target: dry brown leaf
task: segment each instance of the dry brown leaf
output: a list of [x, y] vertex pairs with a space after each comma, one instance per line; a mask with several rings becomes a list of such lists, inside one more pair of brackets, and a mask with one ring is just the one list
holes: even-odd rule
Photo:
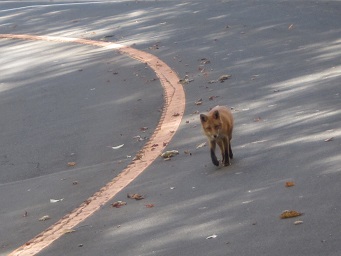
[[70, 167], [72, 167], [76, 165], [76, 162], [69, 162], [66, 164]]
[[144, 199], [145, 198], [141, 195], [136, 193], [132, 194], [127, 194], [127, 197], [131, 199], [140, 200]]
[[218, 78], [218, 81], [221, 83], [230, 78], [231, 78], [231, 75], [227, 74], [229, 75], [223, 75]]
[[154, 206], [154, 204], [146, 204], [146, 206], [145, 204], [146, 208], [153, 208]]
[[295, 183], [291, 181], [289, 181], [285, 183], [285, 187], [291, 187], [295, 186]]
[[115, 202], [111, 204], [113, 206], [111, 207], [120, 208], [122, 206], [126, 205], [127, 203], [123, 201], [119, 201]]
[[302, 215], [303, 213], [293, 210], [286, 210], [285, 212], [284, 210], [280, 216], [281, 219], [292, 218], [297, 217]]

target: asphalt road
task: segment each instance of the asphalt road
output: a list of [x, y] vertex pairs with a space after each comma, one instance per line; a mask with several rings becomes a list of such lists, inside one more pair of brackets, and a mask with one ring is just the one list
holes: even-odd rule
[[[174, 69], [188, 84], [184, 85], [186, 93], [186, 112], [181, 125], [166, 149], [176, 149], [181, 153], [169, 161], [158, 159], [142, 174], [92, 216], [44, 250], [39, 255], [260, 255], [340, 255], [341, 247], [340, 195], [341, 109], [341, 45], [341, 1], [264, 1], [253, 1], [55, 1], [47, 3], [34, 1], [1, 1], [0, 6], [0, 33], [65, 36], [117, 42], [154, 54]], [[0, 253], [6, 255], [48, 227], [87, 198], [120, 172], [130, 161], [127, 155], [134, 155], [144, 144], [131, 139], [137, 135], [144, 135], [139, 128], [148, 126], [147, 135], [156, 127], [163, 102], [162, 89], [153, 72], [140, 63], [125, 56], [91, 47], [60, 43], [1, 40], [0, 65], [1, 168], [0, 229]], [[216, 105], [232, 106], [236, 122], [232, 144], [235, 158], [229, 167], [217, 168], [211, 163], [207, 147], [196, 148], [205, 141], [200, 128], [198, 114]], [[279, 219], [283, 210], [295, 210], [305, 214], [292, 219]], [[127, 193], [140, 193], [146, 198], [138, 201], [126, 198]], [[124, 207], [114, 208], [109, 204], [119, 200], [128, 202]], [[225, 73], [232, 76], [222, 84], [215, 81]], [[51, 220], [39, 223], [38, 218], [46, 214], [53, 216]], [[54, 204], [49, 203], [50, 198], [65, 200]], [[108, 147], [126, 144], [119, 151]], [[287, 181], [295, 182], [293, 187], [284, 187]], [[67, 162], [76, 162], [76, 166], [69, 168]], [[294, 221], [303, 221], [295, 226]]]

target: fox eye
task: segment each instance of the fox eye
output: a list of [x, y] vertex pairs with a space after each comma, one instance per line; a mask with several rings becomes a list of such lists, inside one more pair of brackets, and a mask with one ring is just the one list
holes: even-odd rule
[[221, 127], [221, 125], [217, 125], [216, 124], [215, 129], [220, 129]]
[[209, 126], [205, 128], [209, 131], [210, 131], [213, 129]]

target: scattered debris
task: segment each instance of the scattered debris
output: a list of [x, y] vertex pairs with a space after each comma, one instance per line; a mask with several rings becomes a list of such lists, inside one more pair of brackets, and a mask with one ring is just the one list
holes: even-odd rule
[[209, 64], [212, 62], [206, 58], [202, 58], [201, 60], [200, 58], [200, 64], [206, 65], [204, 64]]
[[209, 84], [218, 83], [218, 82], [222, 83], [226, 80], [232, 77], [232, 75], [227, 74], [225, 75], [220, 76], [217, 80], [212, 80], [208, 82]]
[[176, 150], [169, 150], [171, 151], [166, 151], [160, 155], [161, 157], [166, 158], [170, 158], [174, 156], [179, 154], [180, 153]]
[[185, 150], [184, 153], [184, 154], [189, 155], [191, 156], [192, 154], [189, 150]]
[[260, 117], [258, 117], [254, 119], [254, 122], [258, 122], [262, 121], [262, 118]]
[[291, 187], [295, 186], [295, 183], [291, 181], [289, 181], [285, 183], [285, 187]]
[[142, 127], [141, 126], [140, 131], [144, 132], [148, 130], [148, 127]]
[[334, 139], [334, 137], [331, 137], [329, 138], [323, 141], [328, 142], [335, 140]]
[[153, 208], [154, 206], [154, 204], [146, 204], [146, 206], [145, 204], [146, 208]]
[[41, 221], [45, 221], [50, 219], [50, 216], [48, 215], [46, 215], [42, 217], [38, 220]]
[[201, 148], [205, 146], [206, 146], [206, 142], [204, 142], [200, 144], [195, 148], [197, 149]]
[[290, 24], [288, 27], [288, 30], [291, 30], [294, 26], [294, 24]]
[[153, 46], [149, 47], [149, 49], [154, 50], [160, 49], [159, 48], [159, 47], [158, 43], [154, 44]]
[[295, 211], [296, 210], [285, 210], [285, 212], [284, 210], [280, 216], [281, 219], [292, 218], [297, 217], [303, 215], [303, 213]]
[[50, 199], [50, 203], [55, 203], [60, 202], [64, 200], [64, 198], [60, 199]]
[[127, 203], [123, 201], [118, 201], [113, 203], [112, 202], [111, 206], [116, 208], [120, 208], [122, 206], [127, 205]]
[[123, 144], [116, 146], [107, 146], [113, 149], [119, 149], [123, 147], [125, 145]]
[[213, 99], [220, 97], [218, 96], [210, 96], [209, 99], [210, 101], [215, 100]]
[[179, 113], [175, 113], [171, 116], [176, 117], [180, 115]]
[[205, 238], [208, 239], [212, 239], [217, 237], [217, 235], [215, 234], [212, 235]]
[[72, 181], [74, 182], [71, 184], [76, 185], [78, 184], [78, 181]]
[[296, 222], [295, 220], [294, 225], [299, 225], [303, 223], [303, 221], [299, 220], [297, 221]]
[[131, 199], [140, 200], [144, 199], [145, 198], [141, 195], [136, 193], [132, 194], [127, 194], [127, 197]]
[[28, 216], [28, 212], [26, 210], [23, 215], [23, 217], [27, 217]]
[[147, 139], [147, 137], [142, 137], [139, 135], [135, 136], [132, 138], [135, 139], [137, 141], [143, 141]]

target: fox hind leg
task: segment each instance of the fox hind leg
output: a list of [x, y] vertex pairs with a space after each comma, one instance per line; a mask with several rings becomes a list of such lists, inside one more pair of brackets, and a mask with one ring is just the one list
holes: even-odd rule
[[233, 154], [231, 146], [231, 141], [229, 141], [229, 155], [230, 159], [233, 159]]
[[224, 150], [223, 152], [224, 156], [224, 160], [223, 162], [224, 166], [229, 166], [230, 164], [230, 156], [232, 151], [230, 151], [230, 144], [228, 139], [226, 138], [224, 138], [223, 141], [223, 146]]

